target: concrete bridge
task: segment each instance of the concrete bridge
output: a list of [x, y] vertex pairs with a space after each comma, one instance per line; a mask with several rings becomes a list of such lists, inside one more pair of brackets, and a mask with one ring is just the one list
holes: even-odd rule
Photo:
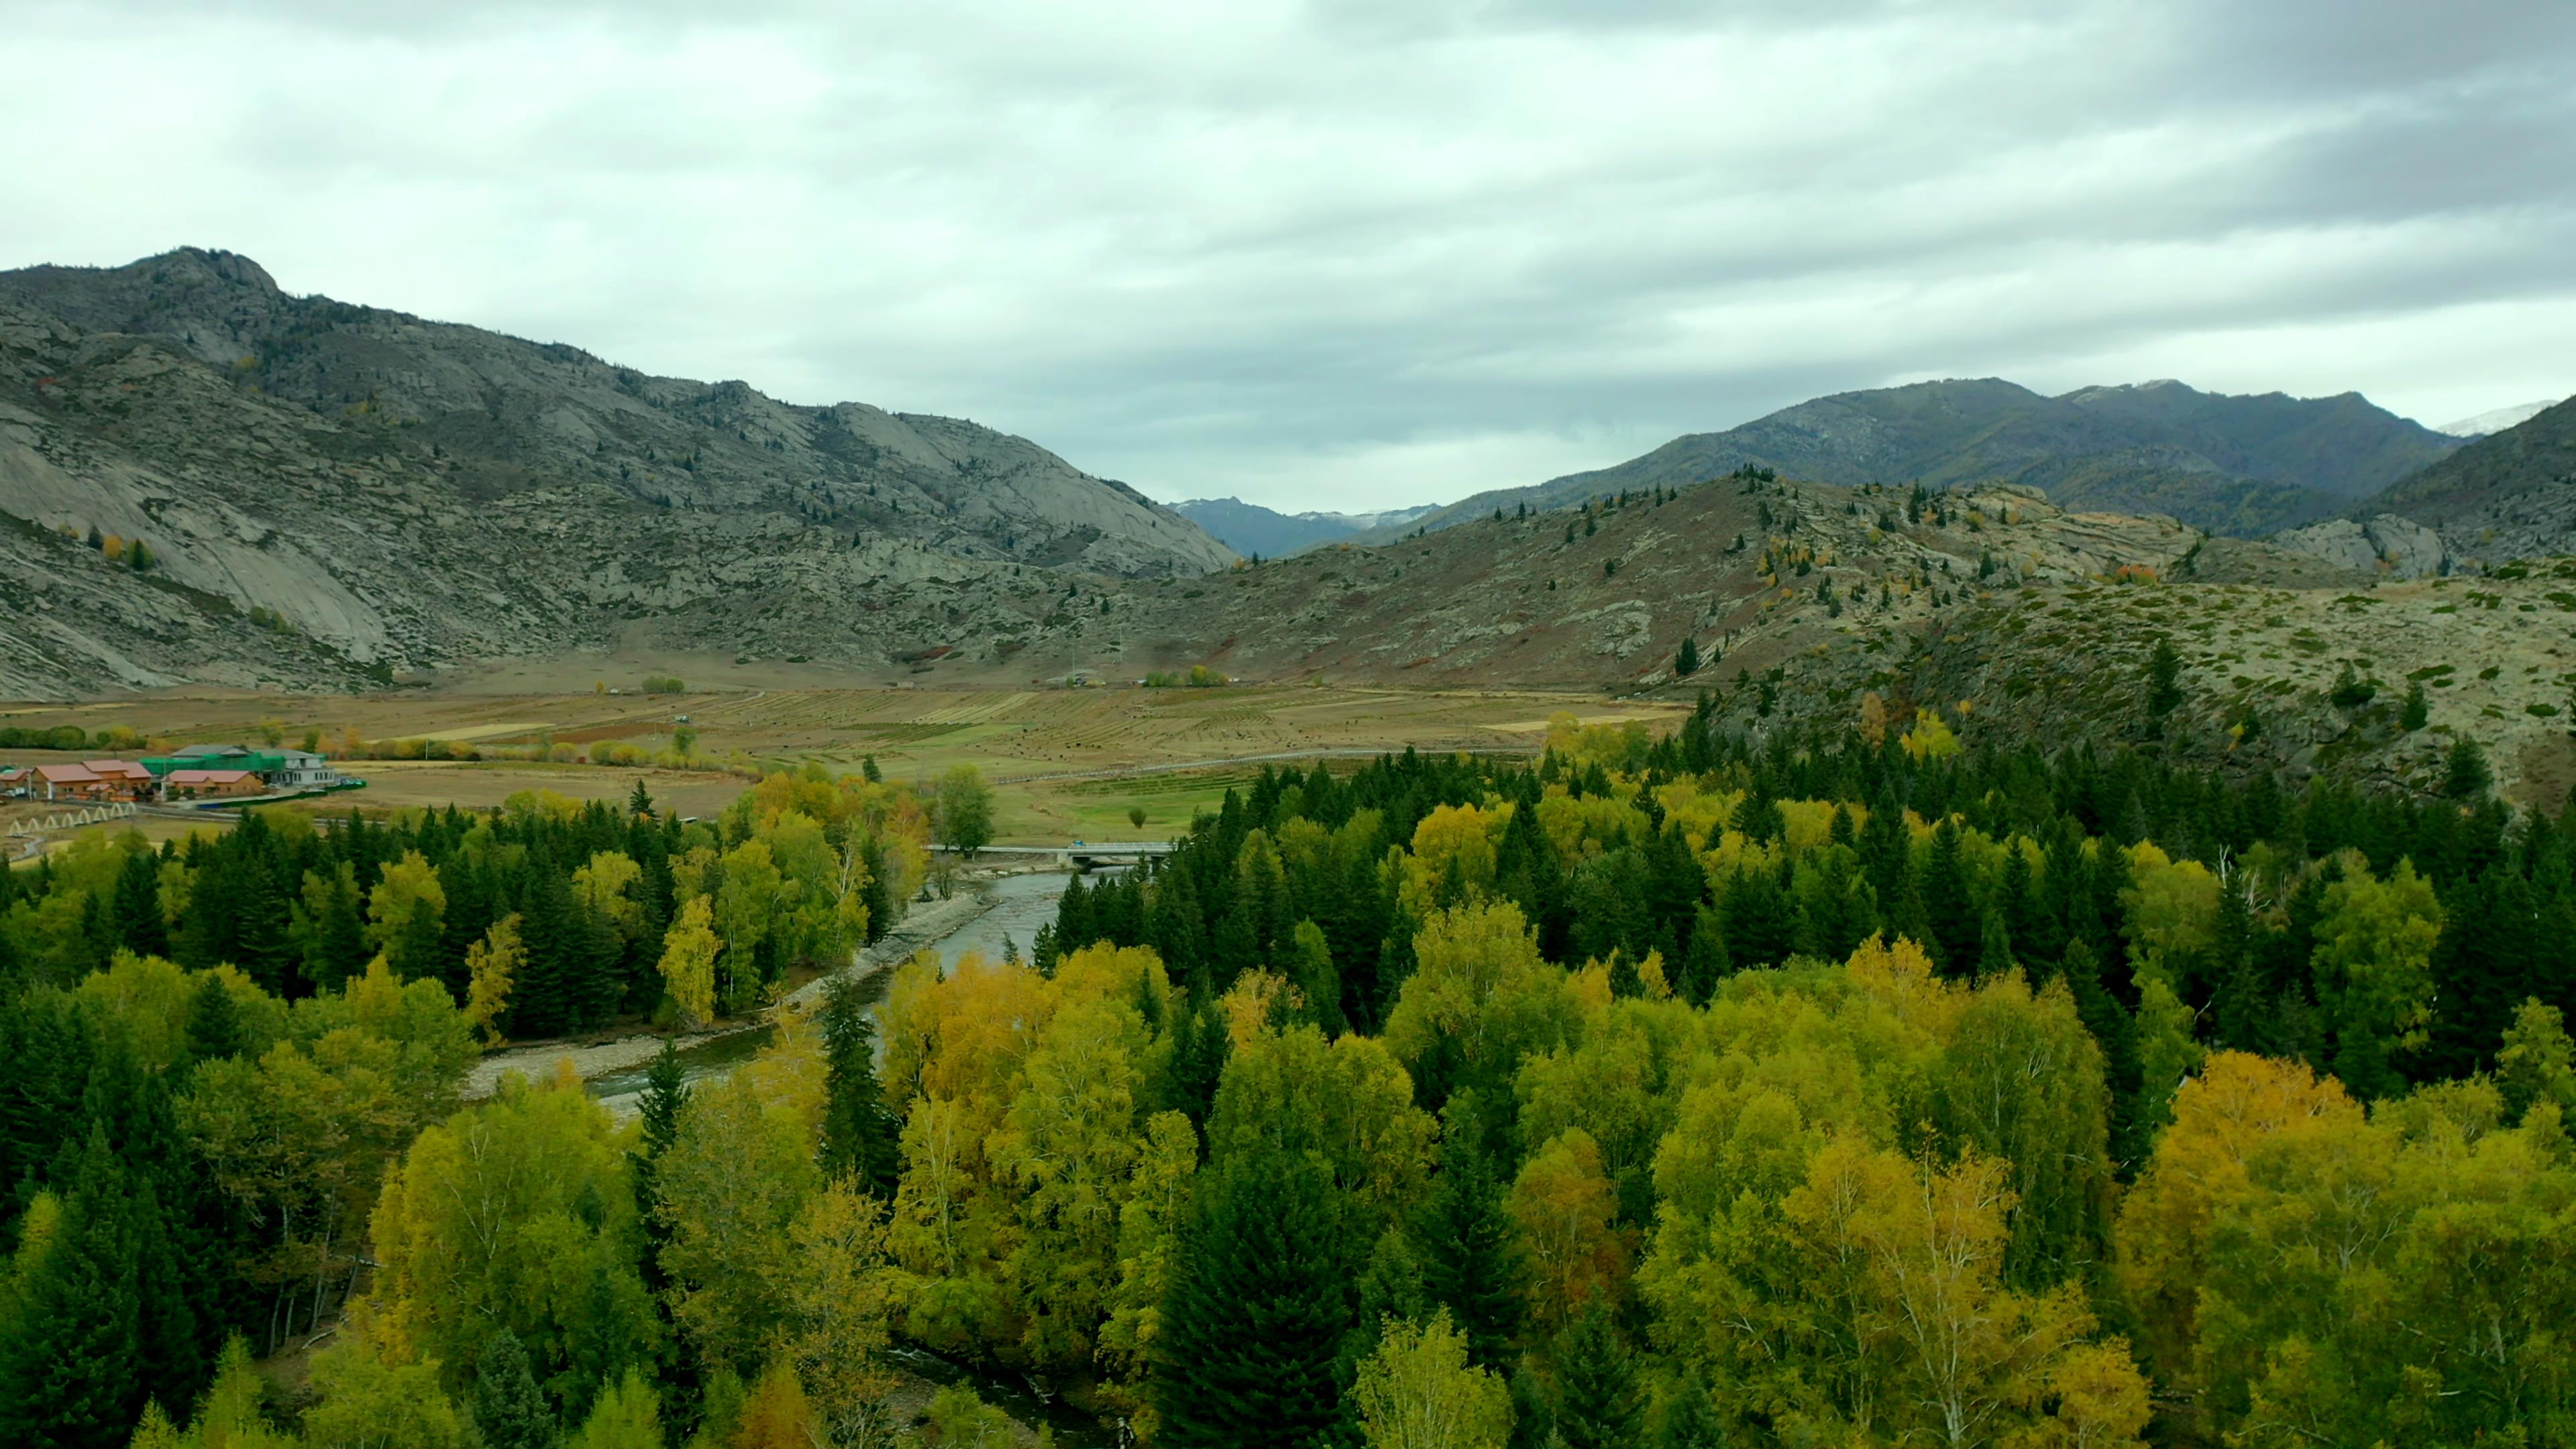
[[[1176, 847], [1172, 842], [1077, 842], [1062, 846], [994, 845], [982, 847], [976, 854], [980, 856], [1006, 857], [1016, 860], [1048, 859], [1059, 866], [1086, 873], [1097, 867], [1128, 867], [1140, 864], [1149, 858], [1170, 855]], [[951, 846], [933, 845], [934, 852], [957, 854]]]

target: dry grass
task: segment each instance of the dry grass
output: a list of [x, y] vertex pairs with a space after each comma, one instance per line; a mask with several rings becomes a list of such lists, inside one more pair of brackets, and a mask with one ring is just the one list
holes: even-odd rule
[[[1667, 718], [1681, 711], [1606, 704], [1596, 696], [1510, 691], [1344, 689], [1283, 686], [1187, 690], [749, 688], [669, 696], [404, 690], [352, 697], [182, 691], [74, 706], [0, 706], [0, 721], [24, 727], [75, 723], [93, 732], [118, 724], [172, 744], [250, 739], [263, 719], [283, 723], [289, 744], [316, 728], [330, 745], [348, 728], [367, 739], [440, 739], [483, 743], [614, 738], [655, 750], [669, 745], [677, 714], [690, 714], [701, 754], [854, 771], [871, 755], [888, 778], [928, 778], [958, 763], [974, 763], [1000, 788], [999, 834], [1006, 841], [1167, 837], [1251, 776], [1267, 758], [1286, 763], [1407, 748], [1496, 750], [1535, 747], [1548, 715], [1567, 710], [1588, 721]], [[581, 799], [624, 799], [640, 772], [656, 799], [685, 814], [712, 815], [741, 790], [741, 779], [721, 775], [533, 762], [344, 761], [370, 787], [319, 801], [318, 809], [495, 806], [515, 791], [539, 787]], [[1149, 812], [1142, 832], [1125, 818], [1134, 804]]]

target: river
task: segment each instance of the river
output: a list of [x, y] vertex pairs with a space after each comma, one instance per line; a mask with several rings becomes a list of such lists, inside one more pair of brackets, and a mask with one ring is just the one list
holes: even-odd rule
[[[1061, 896], [1072, 876], [1063, 872], [1040, 872], [1002, 877], [979, 888], [979, 897], [990, 904], [983, 912], [921, 948], [938, 951], [943, 971], [951, 971], [968, 952], [977, 952], [987, 959], [998, 959], [1014, 948], [1025, 959], [1040, 927], [1053, 923]], [[755, 1056], [774, 1037], [774, 1026], [763, 1025], [709, 1037], [678, 1051], [687, 1082], [720, 1081]], [[622, 1117], [632, 1114], [645, 1087], [650, 1058], [586, 1078], [586, 1090]], [[860, 1000], [873, 1012], [888, 988], [891, 964], [879, 964], [860, 977]]]
[[[1044, 1425], [1062, 1449], [1114, 1449], [1126, 1440], [1025, 1377], [982, 1371], [908, 1346], [892, 1352], [899, 1370], [933, 1385], [966, 1383], [984, 1400], [1032, 1429]], [[995, 960], [1014, 947], [1025, 957], [1040, 927], [1052, 922], [1070, 875], [1059, 871], [1006, 876], [981, 887], [990, 908], [921, 948], [938, 951], [943, 971], [952, 970], [969, 951]], [[708, 1039], [678, 1052], [689, 1082], [720, 1080], [751, 1059], [774, 1037], [774, 1027], [765, 1025]], [[585, 1082], [589, 1092], [621, 1115], [631, 1114], [645, 1085], [649, 1062], [599, 1074]], [[861, 999], [871, 1010], [884, 999], [892, 969], [882, 962], [859, 978]]]

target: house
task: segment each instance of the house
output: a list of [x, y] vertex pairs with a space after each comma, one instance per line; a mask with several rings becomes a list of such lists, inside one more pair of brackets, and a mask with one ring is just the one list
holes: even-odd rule
[[156, 782], [151, 772], [138, 762], [113, 759], [85, 760], [82, 765], [108, 784], [113, 795], [125, 799], [145, 799], [153, 794]]
[[114, 787], [85, 766], [72, 764], [54, 765], [34, 766], [34, 780], [30, 798], [40, 798], [48, 802], [106, 799]]
[[280, 792], [297, 792], [333, 788], [343, 779], [322, 755], [306, 751], [277, 748], [258, 750], [236, 744], [204, 744], [185, 747], [168, 756], [149, 758], [142, 762], [153, 774], [164, 777], [182, 770], [221, 770], [246, 771], [258, 777], [268, 789]]
[[27, 767], [16, 767], [0, 766], [0, 798], [16, 797], [26, 793], [33, 778], [32, 769]]
[[269, 753], [277, 763], [262, 771], [271, 789], [282, 791], [324, 789], [338, 784], [341, 778], [323, 755], [299, 750], [279, 749]]
[[246, 769], [175, 769], [164, 777], [164, 791], [170, 799], [235, 798], [267, 794], [267, 785], [257, 776]]

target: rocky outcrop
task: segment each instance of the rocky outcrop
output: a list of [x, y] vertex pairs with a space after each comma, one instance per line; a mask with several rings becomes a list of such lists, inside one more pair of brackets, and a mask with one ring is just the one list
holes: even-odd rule
[[2335, 519], [2276, 534], [2270, 542], [2282, 549], [2315, 557], [2345, 568], [2405, 579], [2432, 577], [2447, 572], [2450, 558], [2441, 536], [2432, 529], [2404, 517], [2383, 513], [2365, 520]]

